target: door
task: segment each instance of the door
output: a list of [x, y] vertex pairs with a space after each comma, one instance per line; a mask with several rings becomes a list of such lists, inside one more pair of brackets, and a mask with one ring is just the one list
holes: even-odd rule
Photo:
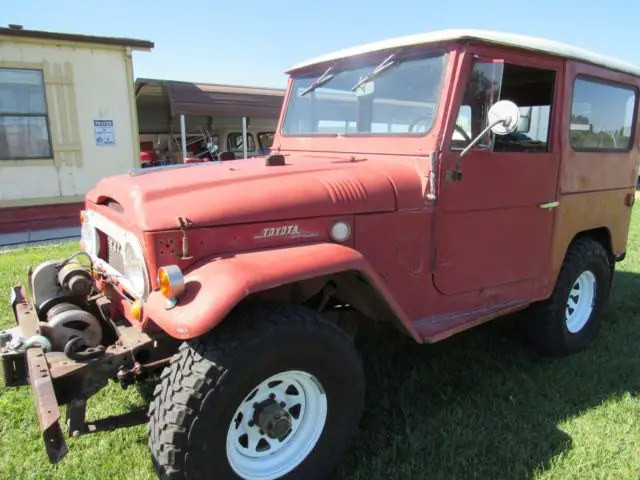
[[[456, 125], [449, 140], [443, 143], [440, 186], [435, 224], [436, 254], [434, 282], [440, 293], [451, 295], [535, 279], [543, 274], [548, 265], [555, 212], [560, 155], [559, 145], [552, 135], [555, 116], [559, 118], [558, 88], [561, 72], [561, 60], [550, 59], [538, 66], [538, 58], [524, 63], [520, 57], [482, 57], [476, 51], [467, 82], [460, 97]], [[517, 132], [504, 136], [486, 135], [460, 160], [460, 152], [486, 127], [488, 108], [498, 100], [511, 100], [520, 107], [520, 122]], [[447, 179], [446, 170], [454, 171], [459, 160], [461, 177], [453, 181]]]

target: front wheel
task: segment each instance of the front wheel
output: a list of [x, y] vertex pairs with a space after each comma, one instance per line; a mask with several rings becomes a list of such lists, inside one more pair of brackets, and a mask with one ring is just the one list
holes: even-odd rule
[[164, 372], [150, 409], [150, 446], [157, 471], [161, 478], [195, 479], [200, 478], [263, 480], [283, 478], [319, 479], [330, 472], [340, 460], [357, 428], [364, 401], [364, 377], [359, 358], [347, 335], [314, 312], [303, 307], [248, 304], [238, 307], [212, 334], [195, 342], [185, 343]]

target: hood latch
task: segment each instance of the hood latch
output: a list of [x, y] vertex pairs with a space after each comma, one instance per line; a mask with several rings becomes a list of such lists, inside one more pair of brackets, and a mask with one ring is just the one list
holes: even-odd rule
[[178, 217], [178, 221], [180, 226], [180, 230], [182, 231], [182, 254], [179, 258], [182, 260], [187, 260], [193, 258], [189, 254], [189, 246], [187, 232], [188, 228], [193, 224], [188, 218], [184, 217]]

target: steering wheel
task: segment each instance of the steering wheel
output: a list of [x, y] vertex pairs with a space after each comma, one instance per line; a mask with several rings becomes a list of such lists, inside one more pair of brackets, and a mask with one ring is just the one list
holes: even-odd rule
[[432, 115], [426, 115], [419, 117], [412, 123], [410, 125], [408, 130], [412, 133], [418, 131], [413, 129], [418, 123], [426, 121], [430, 121], [434, 118], [433, 117]]
[[457, 124], [455, 124], [454, 129], [460, 133], [464, 138], [465, 142], [470, 143], [472, 140], [461, 126]]
[[[432, 120], [433, 117], [430, 115], [425, 115], [418, 118], [409, 126], [409, 132], [414, 132], [414, 128], [418, 123], [423, 121]], [[472, 140], [468, 135], [464, 129], [456, 123], [454, 128], [462, 135], [467, 143], [470, 143]]]

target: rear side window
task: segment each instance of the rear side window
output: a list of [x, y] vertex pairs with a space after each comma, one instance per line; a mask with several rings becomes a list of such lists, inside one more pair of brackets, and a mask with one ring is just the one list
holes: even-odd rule
[[613, 84], [585, 78], [577, 78], [574, 83], [570, 129], [570, 139], [572, 147], [576, 150], [630, 150], [636, 114], [636, 103], [637, 92], [633, 87], [617, 84]]

